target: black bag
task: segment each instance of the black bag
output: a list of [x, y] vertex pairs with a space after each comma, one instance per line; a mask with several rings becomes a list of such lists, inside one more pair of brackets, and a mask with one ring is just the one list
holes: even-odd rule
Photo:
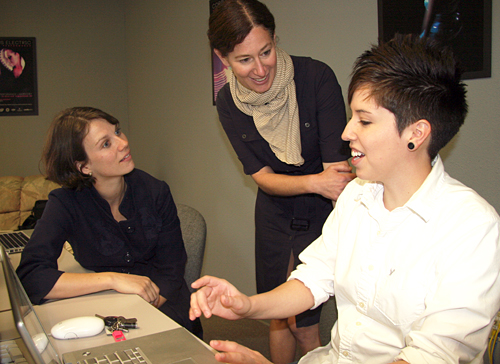
[[19, 230], [34, 229], [35, 226], [37, 222], [41, 217], [43, 213], [46, 204], [48, 200], [37, 200], [31, 212], [30, 216], [28, 216], [21, 226], [18, 226]]

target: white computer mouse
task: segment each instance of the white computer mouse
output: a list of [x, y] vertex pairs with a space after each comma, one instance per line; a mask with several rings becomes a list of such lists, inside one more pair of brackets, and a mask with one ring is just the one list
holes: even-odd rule
[[33, 341], [40, 354], [43, 353], [43, 352], [47, 346], [48, 342], [48, 339], [45, 333], [39, 333], [32, 336]]
[[77, 317], [64, 320], [58, 323], [52, 327], [51, 332], [52, 336], [57, 339], [71, 339], [82, 338], [96, 335], [103, 331], [104, 327], [104, 321], [100, 318], [92, 316], [84, 316], [80, 317]]

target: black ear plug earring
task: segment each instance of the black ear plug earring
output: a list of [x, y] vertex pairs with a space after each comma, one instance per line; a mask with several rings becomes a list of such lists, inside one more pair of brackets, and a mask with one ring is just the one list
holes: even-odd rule
[[416, 147], [415, 146], [413, 142], [409, 142], [408, 144], [408, 148], [411, 150], [412, 150]]

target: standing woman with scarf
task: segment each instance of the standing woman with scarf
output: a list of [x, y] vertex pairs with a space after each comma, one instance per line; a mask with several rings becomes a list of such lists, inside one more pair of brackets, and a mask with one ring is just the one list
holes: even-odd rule
[[[255, 255], [258, 293], [266, 292], [285, 282], [292, 269], [297, 265], [299, 253], [321, 234], [323, 224], [332, 209], [332, 205], [346, 185], [355, 177], [347, 161], [350, 155], [348, 147], [341, 141], [341, 134], [346, 124], [345, 107], [340, 87], [332, 70], [325, 64], [307, 57], [292, 57], [276, 46], [274, 17], [265, 5], [256, 0], [225, 0], [215, 8], [210, 17], [208, 35], [212, 49], [230, 71], [229, 82], [219, 91], [216, 102], [220, 121], [247, 174], [251, 176], [259, 186], [255, 211], [256, 242]], [[296, 344], [300, 347], [303, 354], [319, 346], [319, 308], [285, 320], [272, 320], [270, 328], [270, 344], [272, 361], [277, 364], [294, 362]]]

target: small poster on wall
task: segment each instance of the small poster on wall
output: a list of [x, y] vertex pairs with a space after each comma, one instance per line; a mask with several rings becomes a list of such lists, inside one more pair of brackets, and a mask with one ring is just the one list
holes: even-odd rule
[[438, 39], [451, 47], [460, 61], [464, 79], [487, 78], [491, 76], [492, 32], [492, 0], [477, 0], [471, 1], [461, 0], [378, 0], [379, 38], [384, 41], [391, 39], [396, 32], [404, 34], [410, 33], [422, 34], [424, 25], [428, 36]]
[[5, 116], [38, 115], [38, 98], [36, 69], [36, 39], [32, 37], [0, 37], [0, 116]]

